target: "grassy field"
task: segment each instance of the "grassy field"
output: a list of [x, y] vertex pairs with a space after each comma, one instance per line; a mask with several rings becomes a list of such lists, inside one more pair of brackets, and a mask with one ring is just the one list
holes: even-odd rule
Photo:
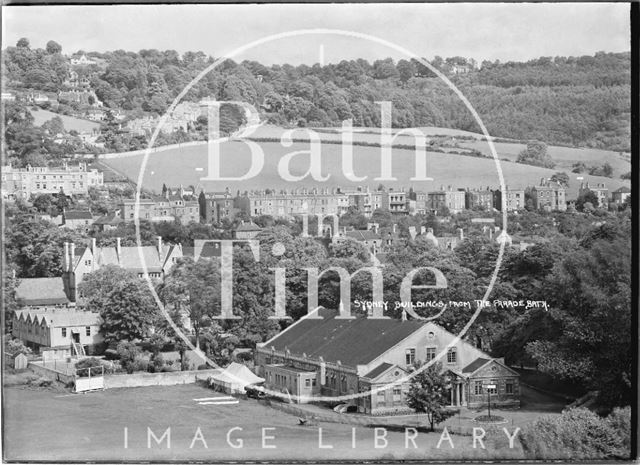
[[[485, 449], [473, 448], [472, 437], [452, 435], [453, 450], [448, 442], [437, 448], [440, 433], [419, 433], [414, 444], [405, 442], [405, 432], [387, 430], [387, 447], [374, 448], [375, 430], [362, 426], [356, 427], [356, 447], [352, 448], [352, 425], [321, 422], [318, 426], [299, 426], [296, 417], [260, 404], [254, 400], [242, 400], [236, 405], [204, 405], [195, 400], [221, 395], [197, 385], [180, 386], [119, 389], [83, 394], [60, 394], [12, 388], [4, 389], [4, 428], [5, 460], [22, 461], [107, 461], [114, 462], [139, 460], [152, 461], [166, 460], [183, 461], [312, 460], [390, 460], [394, 459], [435, 460], [467, 459], [476, 461], [498, 459], [524, 459], [522, 449], [517, 440], [512, 450], [502, 429], [488, 433], [484, 440]], [[159, 438], [170, 427], [170, 449], [165, 442], [160, 446], [152, 440], [149, 449], [147, 427]], [[230, 432], [232, 443], [242, 438], [244, 447], [235, 449], [227, 444], [227, 432], [236, 426], [243, 429]], [[264, 433], [272, 437], [265, 445], [276, 445], [275, 449], [262, 448], [262, 428], [275, 428]], [[322, 428], [323, 445], [333, 445], [332, 449], [319, 448], [319, 428]], [[193, 441], [199, 426], [207, 448], [201, 440]], [[124, 427], [128, 433], [128, 444], [124, 446]]]
[[[354, 183], [346, 179], [342, 171], [342, 147], [337, 144], [322, 144], [322, 173], [332, 175], [326, 182], [317, 182], [309, 177], [303, 181], [306, 187], [347, 187], [359, 184], [376, 188], [381, 182], [387, 187], [413, 189], [428, 191], [451, 185], [454, 189], [460, 187], [499, 187], [499, 181], [495, 161], [491, 159], [439, 153], [428, 153], [427, 175], [434, 181], [416, 183], [408, 180], [414, 175], [415, 159], [413, 150], [393, 148], [393, 174], [398, 181], [375, 181], [380, 175], [381, 149], [376, 147], [354, 146], [354, 173], [359, 176], [368, 176], [362, 183]], [[278, 163], [282, 156], [295, 151], [308, 150], [309, 144], [298, 142], [287, 148], [276, 142], [260, 142], [265, 160], [264, 166], [259, 175], [247, 181], [226, 181], [214, 182], [201, 180], [208, 171], [206, 145], [173, 149], [149, 155], [143, 181], [143, 187], [159, 192], [163, 183], [170, 185], [195, 185], [199, 191], [201, 187], [208, 191], [220, 191], [229, 186], [232, 192], [267, 188], [276, 189], [300, 187], [300, 183], [285, 182], [278, 173]], [[247, 172], [250, 166], [250, 151], [244, 142], [232, 141], [222, 144], [222, 176], [238, 176]], [[503, 161], [501, 165], [506, 184], [512, 187], [524, 187], [538, 183], [541, 177], [549, 178], [556, 171]], [[137, 181], [143, 155], [105, 160], [107, 165]], [[308, 155], [293, 157], [290, 170], [293, 175], [302, 175], [308, 168]], [[621, 180], [610, 180], [605, 178], [589, 177], [590, 182], [605, 182], [614, 190], [624, 184]], [[569, 199], [577, 197], [578, 183], [573, 181], [569, 190]]]
[[[565, 171], [573, 177], [582, 176], [586, 179], [591, 177], [587, 174], [582, 175], [571, 173], [572, 165], [578, 162], [582, 162], [589, 166], [600, 166], [606, 162], [610, 163], [614, 172], [613, 176], [618, 180], [620, 175], [631, 170], [629, 158], [626, 159], [617, 152], [597, 149], [550, 146], [548, 149], [549, 154], [556, 164], [555, 171]], [[500, 157], [515, 161], [519, 153], [527, 146], [523, 144], [498, 142], [494, 144]], [[486, 142], [478, 141], [461, 141], [460, 146], [476, 149], [487, 155], [490, 155], [490, 150]], [[630, 157], [627, 152], [626, 157]]]
[[91, 132], [95, 129], [96, 131], [100, 126], [98, 123], [91, 121], [60, 114], [42, 109], [35, 110], [31, 109], [30, 111], [34, 118], [34, 125], [39, 126], [57, 116], [58, 116], [63, 120], [64, 127], [67, 131], [74, 130], [80, 132]]

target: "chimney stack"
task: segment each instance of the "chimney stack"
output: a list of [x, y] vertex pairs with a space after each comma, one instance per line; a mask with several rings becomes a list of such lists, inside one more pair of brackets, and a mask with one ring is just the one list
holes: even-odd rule
[[157, 242], [157, 247], [159, 256], [161, 256], [162, 252], [162, 237], [160, 236], [156, 236]]
[[65, 241], [64, 244], [64, 260], [63, 271], [68, 273], [69, 269], [69, 243]]
[[71, 242], [70, 245], [70, 264], [69, 271], [73, 271], [73, 269], [75, 265], [75, 243]]
[[97, 252], [96, 249], [97, 248], [96, 243], [96, 239], [94, 238], [92, 238], [91, 245], [91, 250], [94, 257], [94, 259]]
[[122, 238], [118, 237], [116, 239], [116, 251], [118, 259], [118, 261], [120, 261], [121, 253], [121, 239]]
[[393, 225], [393, 229], [392, 230], [394, 234], [397, 232], [397, 224], [394, 223]]
[[464, 233], [463, 228], [459, 228], [457, 229], [459, 240], [462, 241], [464, 240]]

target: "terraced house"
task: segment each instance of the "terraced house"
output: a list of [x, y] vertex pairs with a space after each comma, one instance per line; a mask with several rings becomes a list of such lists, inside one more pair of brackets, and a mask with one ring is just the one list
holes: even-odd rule
[[490, 384], [497, 386], [491, 394], [492, 405], [519, 406], [519, 374], [504, 364], [504, 359], [494, 359], [468, 342], [461, 340], [433, 322], [409, 319], [376, 319], [365, 316], [348, 319], [336, 318], [339, 312], [321, 307], [295, 323], [270, 340], [256, 347], [256, 364], [259, 376], [263, 377], [267, 388], [291, 395], [298, 402], [309, 402], [318, 396], [334, 397], [362, 393], [356, 398], [348, 401], [362, 413], [373, 414], [391, 414], [411, 411], [406, 404], [406, 397], [411, 382], [406, 378], [416, 365], [430, 361], [438, 357], [450, 380], [449, 399], [451, 407], [465, 406], [471, 408], [482, 407], [487, 401], [487, 393], [483, 386]]

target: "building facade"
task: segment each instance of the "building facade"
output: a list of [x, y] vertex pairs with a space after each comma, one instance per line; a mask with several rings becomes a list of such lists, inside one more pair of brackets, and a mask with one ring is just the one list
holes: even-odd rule
[[[295, 402], [311, 402], [316, 395], [334, 397], [363, 392], [362, 396], [348, 401], [360, 412], [373, 415], [411, 412], [406, 397], [411, 382], [389, 383], [403, 377], [418, 365], [438, 359], [452, 386], [447, 393], [451, 407], [465, 406], [477, 409], [486, 403], [487, 393], [478, 387], [494, 381], [496, 391], [492, 396], [492, 404], [503, 406], [519, 406], [519, 374], [504, 364], [503, 359], [494, 359], [463, 339], [453, 344], [456, 337], [438, 325], [420, 320], [377, 319], [361, 316], [350, 319], [337, 319], [338, 312], [318, 307], [314, 313], [298, 321], [270, 340], [257, 346], [255, 358], [259, 373], [265, 380], [265, 387], [291, 396]], [[371, 387], [384, 388], [376, 392], [371, 391]]]
[[62, 167], [33, 167], [29, 165], [25, 168], [14, 168], [10, 165], [3, 167], [1, 176], [2, 180], [2, 192], [3, 200], [14, 200], [19, 198], [27, 200], [32, 196], [43, 194], [58, 194], [62, 189], [66, 195], [87, 195], [89, 187], [99, 187], [103, 185], [103, 173], [95, 169], [87, 169], [87, 164], [82, 162], [77, 165], [69, 165], [65, 163]]
[[554, 211], [566, 211], [567, 207], [566, 198], [566, 191], [564, 187], [558, 183], [554, 183], [542, 178], [539, 186], [534, 186], [531, 190], [535, 209], [539, 210]]
[[607, 188], [605, 183], [597, 183], [596, 185], [592, 185], [588, 182], [584, 183], [581, 183], [578, 193], [579, 196], [588, 191], [593, 192], [596, 196], [598, 200], [598, 207], [607, 208], [609, 199], [609, 189]]
[[336, 189], [331, 190], [327, 188], [315, 188], [309, 189], [303, 188], [293, 190], [276, 192], [270, 191], [254, 191], [246, 193], [236, 198], [236, 206], [239, 210], [252, 217], [267, 215], [274, 217], [289, 217], [306, 214], [312, 215], [319, 214], [332, 214], [341, 215], [347, 212], [349, 205], [349, 200], [347, 195], [340, 192]]
[[71, 309], [51, 308], [44, 307], [36, 309], [17, 310], [13, 317], [12, 335], [19, 339], [29, 347], [38, 351], [44, 348], [66, 348], [76, 344], [82, 345], [84, 353], [92, 353], [97, 345], [103, 341], [102, 335], [99, 333], [101, 318], [99, 314]]
[[521, 210], [525, 208], [525, 193], [524, 189], [516, 189], [505, 186], [504, 192], [499, 189], [493, 190], [493, 204], [494, 208], [500, 211], [503, 211], [503, 197], [504, 199], [504, 207], [508, 213], [509, 212]]
[[438, 191], [433, 191], [428, 193], [428, 198], [427, 207], [430, 212], [437, 212], [445, 207], [453, 214], [459, 213], [465, 209], [465, 192], [458, 190], [452, 190], [451, 186], [448, 186], [446, 190], [444, 186]]

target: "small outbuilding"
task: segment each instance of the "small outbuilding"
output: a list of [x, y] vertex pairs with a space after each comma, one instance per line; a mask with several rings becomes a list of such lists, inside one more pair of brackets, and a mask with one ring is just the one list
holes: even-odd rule
[[265, 379], [257, 376], [245, 365], [233, 362], [227, 367], [212, 375], [208, 379], [209, 386], [229, 394], [235, 394], [244, 393], [245, 386], [263, 383]]

